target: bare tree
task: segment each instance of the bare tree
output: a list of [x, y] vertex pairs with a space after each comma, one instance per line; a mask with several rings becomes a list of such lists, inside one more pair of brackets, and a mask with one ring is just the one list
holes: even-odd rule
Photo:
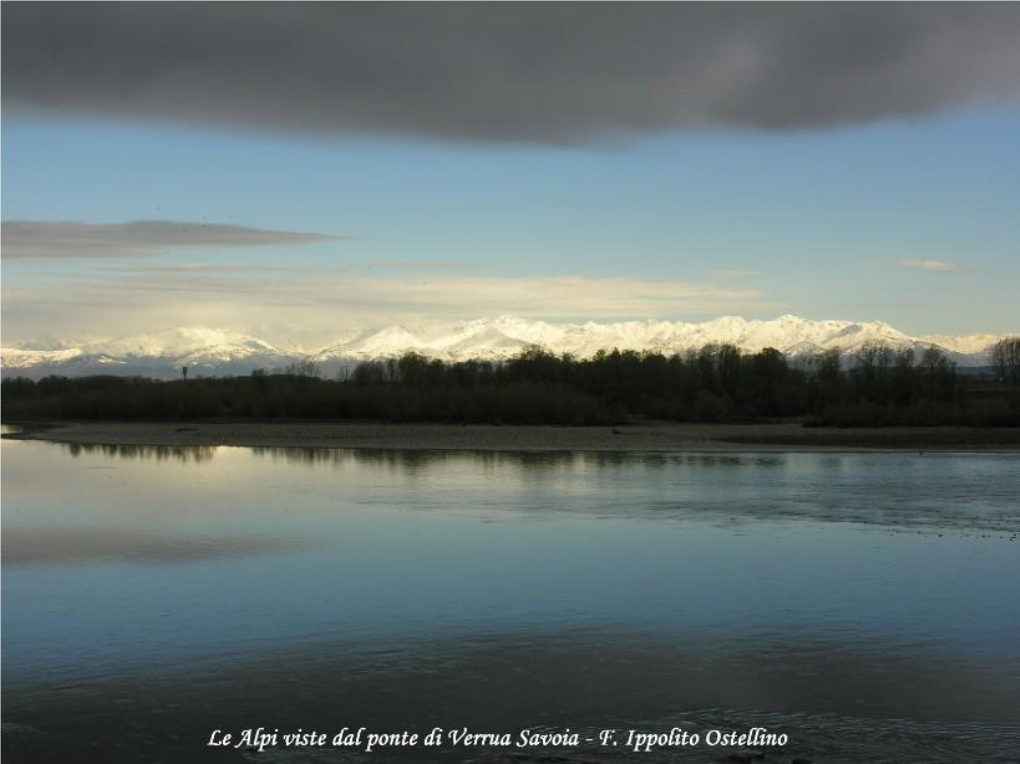
[[892, 366], [894, 357], [894, 352], [888, 344], [882, 341], [867, 340], [860, 348], [856, 354], [855, 363], [855, 368], [868, 379], [872, 378]]
[[318, 378], [321, 372], [317, 364], [313, 361], [309, 359], [303, 359], [305, 360], [295, 361], [287, 365], [282, 369], [282, 373], [287, 375]]
[[993, 345], [990, 355], [992, 364], [995, 368], [997, 376], [1000, 380], [1010, 385], [1020, 385], [1020, 335], [1001, 339]]

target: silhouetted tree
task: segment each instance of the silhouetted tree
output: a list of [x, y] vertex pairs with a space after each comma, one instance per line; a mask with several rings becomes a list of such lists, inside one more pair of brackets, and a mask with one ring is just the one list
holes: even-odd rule
[[1000, 380], [1012, 386], [1020, 385], [1020, 337], [1015, 336], [1001, 339], [993, 345], [990, 353], [992, 363]]

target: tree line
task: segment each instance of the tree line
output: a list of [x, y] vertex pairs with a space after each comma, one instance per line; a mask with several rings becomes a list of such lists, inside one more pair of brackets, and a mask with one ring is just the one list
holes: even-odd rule
[[306, 362], [278, 371], [258, 370], [249, 376], [203, 377], [173, 381], [107, 376], [72, 378], [52, 376], [35, 381], [23, 378], [5, 379], [2, 384], [5, 418], [145, 420], [220, 418], [363, 420], [472, 423], [604, 425], [622, 423], [637, 417], [693, 422], [756, 422], [796, 417], [809, 426], [963, 425], [1020, 426], [1020, 337], [1001, 341], [992, 354], [995, 369], [988, 375], [960, 374], [953, 362], [935, 346], [918, 353], [871, 342], [847, 359], [834, 349], [808, 358], [790, 359], [771, 347], [752, 354], [722, 343], [675, 355], [613, 350], [582, 359], [533, 347], [506, 361], [473, 360], [448, 362], [409, 353], [399, 358], [362, 362], [344, 379], [324, 379], [314, 364]]

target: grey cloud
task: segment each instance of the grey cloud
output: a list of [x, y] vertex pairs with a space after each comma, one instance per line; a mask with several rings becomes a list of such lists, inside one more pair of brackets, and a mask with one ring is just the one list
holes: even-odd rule
[[717, 126], [774, 130], [830, 126], [889, 117], [916, 116], [981, 101], [1014, 100], [1020, 90], [1020, 5], [1005, 3], [377, 3], [6, 3], [2, 10], [3, 107], [9, 111], [51, 109], [96, 115], [318, 134], [389, 132], [457, 140], [571, 143], [628, 133]]
[[2, 257], [6, 260], [44, 260], [78, 258], [116, 258], [154, 256], [173, 249], [186, 248], [249, 247], [271, 245], [287, 245], [320, 242], [339, 238], [315, 233], [276, 231], [230, 225], [166, 221], [140, 221], [122, 224], [92, 224], [72, 222], [4, 221], [2, 225]]

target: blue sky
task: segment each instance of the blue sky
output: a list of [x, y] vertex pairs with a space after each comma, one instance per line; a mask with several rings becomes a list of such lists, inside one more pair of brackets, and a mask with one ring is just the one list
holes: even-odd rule
[[[651, 8], [632, 35], [659, 57], [630, 66], [636, 47], [592, 58], [555, 24], [540, 66], [517, 54], [546, 38], [529, 31], [551, 22], [542, 13], [571, 14], [583, 43], [600, 34], [616, 45], [616, 28], [632, 19], [615, 6], [505, 7], [506, 15], [426, 5], [411, 38], [422, 58], [409, 63], [385, 8], [273, 7], [275, 22], [242, 5], [233, 20], [212, 15], [182, 61], [168, 48], [146, 60], [150, 43], [178, 21], [185, 36], [205, 10], [190, 5], [150, 10], [131, 5], [93, 7], [68, 28], [62, 6], [5, 9], [4, 116], [2, 128], [3, 334], [5, 344], [46, 337], [95, 337], [200, 324], [255, 333], [273, 341], [324, 344], [355, 327], [470, 319], [506, 313], [550, 320], [707, 319], [723, 315], [881, 320], [911, 334], [1005, 333], [1020, 330], [1016, 290], [1020, 277], [1020, 48], [1009, 8], [956, 16], [947, 27], [940, 7], [842, 6], [838, 24], [819, 9], [767, 6], [755, 10]], [[311, 46], [314, 66], [334, 64], [345, 79], [293, 64], [299, 48], [268, 63], [266, 49], [203, 50], [239, 24], [278, 38], [278, 47]], [[144, 228], [106, 229], [138, 221], [178, 221], [198, 238], [188, 247], [157, 237], [139, 251], [74, 250], [84, 235], [113, 245], [153, 233]], [[337, 237], [314, 242], [288, 233], [251, 246], [203, 244], [203, 225]], [[81, 61], [58, 35], [93, 24], [124, 34]], [[820, 56], [814, 41], [799, 58], [785, 55], [816, 27], [815, 36], [858, 41], [845, 53], [806, 68], [804, 56]], [[724, 30], [723, 48], [677, 43], [705, 16], [709, 35]], [[147, 83], [112, 81], [104, 74], [114, 65], [142, 70]], [[850, 61], [875, 29], [888, 54]], [[506, 91], [478, 91], [469, 75], [473, 56], [478, 70]], [[348, 28], [381, 35], [376, 44], [342, 42]], [[36, 224], [78, 223], [60, 242]], [[473, 45], [459, 51], [447, 33], [452, 18]], [[249, 73], [264, 65], [270, 73], [249, 89]], [[31, 253], [22, 248], [29, 234], [11, 223], [31, 222]], [[326, 26], [318, 42], [307, 30]], [[515, 55], [480, 55], [491, 48]]]
[[[595, 147], [474, 146], [421, 140], [334, 138], [313, 139], [94, 121], [8, 119], [3, 126], [3, 219], [116, 223], [154, 219], [221, 223], [351, 237], [340, 241], [243, 249], [170, 251], [158, 264], [281, 264], [318, 269], [354, 268], [385, 280], [428, 272], [434, 280], [463, 275], [491, 278], [571, 277], [697, 283], [756, 295], [733, 301], [733, 312], [763, 318], [789, 312], [808, 317], [883, 320], [911, 333], [1005, 332], [1020, 326], [1015, 292], [1020, 273], [1020, 110], [998, 109], [840, 129], [771, 134], [732, 131], [672, 134]], [[4, 290], [77, 283], [111, 264], [89, 259], [77, 261], [12, 261], [4, 264]], [[657, 297], [639, 317], [695, 320], [712, 316], [697, 305], [662, 305]], [[959, 264], [960, 272], [935, 272], [898, 265], [909, 260]], [[550, 304], [541, 318], [579, 317]], [[117, 261], [117, 266], [150, 267], [157, 258]], [[428, 320], [431, 312], [423, 309], [393, 318]]]

